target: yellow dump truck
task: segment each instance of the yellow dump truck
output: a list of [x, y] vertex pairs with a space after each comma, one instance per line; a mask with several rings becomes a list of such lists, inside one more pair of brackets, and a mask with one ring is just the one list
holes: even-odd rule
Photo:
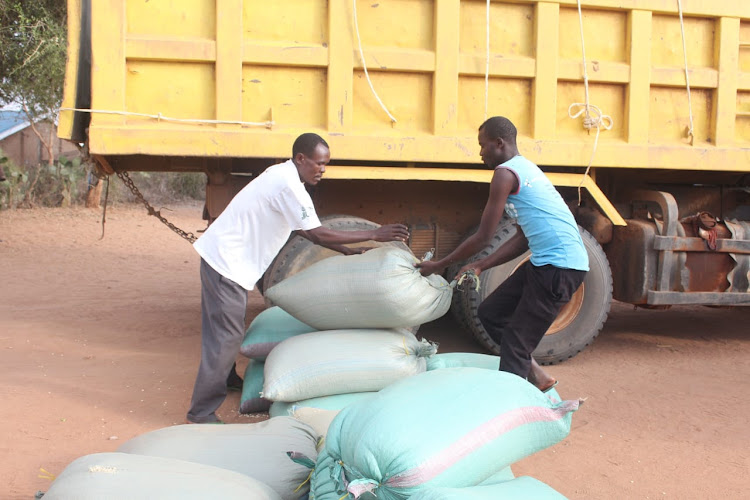
[[[581, 289], [551, 327], [535, 355], [546, 364], [567, 359], [587, 346], [601, 329], [613, 299], [645, 307], [665, 307], [676, 304], [750, 305], [750, 2], [734, 0], [290, 0], [69, 0], [69, 60], [59, 129], [61, 137], [84, 144], [105, 174], [133, 171], [203, 172], [207, 175], [206, 218], [215, 218], [241, 187], [270, 164], [290, 157], [293, 140], [302, 132], [314, 131], [328, 139], [334, 160], [312, 198], [334, 228], [400, 221], [411, 226], [410, 247], [417, 256], [433, 248], [439, 257], [451, 251], [472, 231], [485, 204], [491, 172], [481, 167], [476, 131], [487, 116], [504, 115], [518, 126], [520, 152], [541, 166], [568, 202], [582, 230], [592, 267]], [[453, 313], [490, 351], [499, 352], [476, 318], [477, 305], [528, 256], [483, 272], [482, 288], [454, 294]], [[259, 286], [272, 284], [310, 262], [309, 247], [292, 238]], [[500, 247], [516, 227], [505, 219], [486, 253]]]

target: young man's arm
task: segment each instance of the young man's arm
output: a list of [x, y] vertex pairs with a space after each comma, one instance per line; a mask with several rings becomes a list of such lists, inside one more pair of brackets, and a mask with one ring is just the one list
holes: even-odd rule
[[472, 270], [478, 276], [483, 270], [491, 268], [509, 261], [521, 255], [528, 250], [528, 242], [520, 226], [517, 226], [517, 232], [502, 245], [499, 249], [483, 259], [465, 265], [457, 272], [455, 278], [460, 277], [465, 271]]
[[502, 168], [495, 171], [490, 186], [489, 197], [482, 215], [478, 231], [470, 236], [459, 245], [455, 250], [445, 257], [437, 261], [429, 261], [416, 264], [420, 269], [421, 274], [425, 276], [440, 272], [446, 267], [453, 263], [470, 257], [488, 245], [503, 215], [508, 195], [516, 191], [517, 181], [515, 174], [508, 169]]

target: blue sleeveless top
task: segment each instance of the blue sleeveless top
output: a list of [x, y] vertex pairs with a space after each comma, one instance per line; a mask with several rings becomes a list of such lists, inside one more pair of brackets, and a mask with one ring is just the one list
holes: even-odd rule
[[506, 213], [517, 220], [527, 239], [532, 253], [530, 260], [534, 266], [552, 265], [561, 268], [589, 271], [588, 256], [573, 215], [559, 193], [540, 168], [532, 162], [522, 156], [518, 155], [498, 166], [495, 170], [503, 168], [515, 174], [519, 185], [518, 190], [508, 196], [505, 208]]

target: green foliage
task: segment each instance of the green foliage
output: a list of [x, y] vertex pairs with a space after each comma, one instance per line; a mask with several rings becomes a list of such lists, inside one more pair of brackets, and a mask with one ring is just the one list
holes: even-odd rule
[[65, 70], [66, 54], [66, 2], [62, 0], [0, 0], [0, 104], [15, 103], [24, 104], [26, 112], [33, 121], [43, 116], [56, 116], [62, 99], [62, 88]]
[[[20, 208], [47, 207], [66, 207], [84, 204], [88, 189], [96, 183], [91, 167], [78, 157], [70, 159], [62, 157], [52, 165], [44, 164], [23, 168], [18, 166], [0, 151], [0, 164], [6, 173], [6, 181], [0, 182], [0, 210]], [[130, 172], [131, 177], [148, 202], [157, 207], [187, 201], [201, 201], [205, 199], [206, 176], [202, 173]], [[137, 199], [116, 176], [112, 175], [108, 203], [139, 203]]]
[[[168, 172], [129, 172], [130, 177], [149, 203], [156, 206], [172, 203], [205, 199], [206, 176], [202, 173]], [[138, 201], [127, 188], [116, 176], [112, 176], [109, 196], [111, 202], [122, 202], [133, 203]]]
[[0, 183], [0, 209], [29, 208], [36, 206], [45, 206], [49, 207], [68, 206], [82, 202], [86, 191], [86, 176], [87, 166], [82, 164], [80, 158], [70, 159], [63, 157], [51, 165], [44, 163], [34, 166], [22, 168], [17, 165], [0, 151], [0, 162], [6, 174], [6, 181]]
[[6, 181], [0, 183], [0, 209], [12, 207], [15, 207], [22, 197], [22, 186], [28, 182], [28, 175], [23, 171], [13, 162], [3, 154], [2, 150], [0, 150], [0, 163], [5, 173]]

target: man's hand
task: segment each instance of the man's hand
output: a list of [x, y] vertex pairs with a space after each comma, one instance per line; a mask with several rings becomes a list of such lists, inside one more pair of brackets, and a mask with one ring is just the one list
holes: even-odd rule
[[459, 279], [465, 272], [469, 271], [473, 271], [476, 276], [479, 276], [483, 270], [481, 266], [476, 261], [471, 263], [467, 264], [460, 269], [457, 273], [454, 279]]
[[415, 267], [419, 269], [421, 274], [424, 276], [428, 276], [433, 274], [438, 273], [443, 270], [445, 266], [439, 263], [439, 261], [424, 261], [424, 262], [415, 263]]
[[379, 242], [399, 241], [404, 242], [408, 240], [409, 236], [408, 228], [402, 224], [388, 224], [380, 227], [374, 231], [374, 235], [372, 239]]

